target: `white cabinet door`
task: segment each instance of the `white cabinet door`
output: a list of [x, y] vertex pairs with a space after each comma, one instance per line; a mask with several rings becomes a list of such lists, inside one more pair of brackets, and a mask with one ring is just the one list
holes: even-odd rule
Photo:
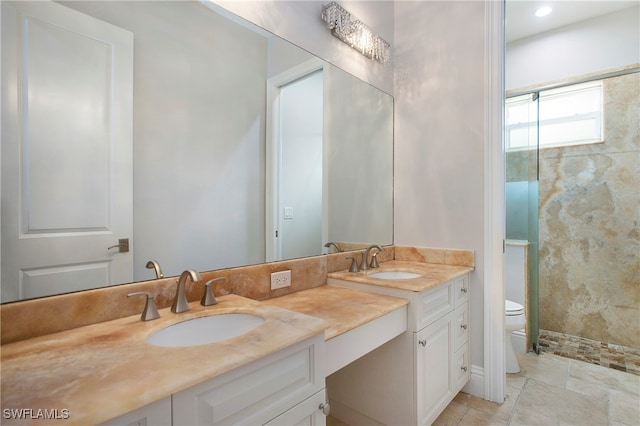
[[326, 426], [326, 415], [322, 412], [322, 407], [326, 402], [325, 390], [322, 390], [269, 422], [265, 425], [272, 426]]
[[132, 131], [133, 81], [133, 33], [52, 2], [12, 2], [2, 1], [2, 164], [2, 302], [99, 287], [133, 280], [133, 253], [107, 248], [118, 244], [120, 239], [132, 238], [133, 227]]
[[103, 423], [99, 426], [171, 426], [172, 422], [171, 417], [171, 397], [167, 397], [159, 401], [150, 404]]
[[453, 397], [453, 387], [451, 381], [452, 361], [450, 352], [452, 337], [452, 315], [446, 315], [414, 335], [414, 342], [416, 354], [417, 413], [418, 425], [430, 425], [436, 418]]

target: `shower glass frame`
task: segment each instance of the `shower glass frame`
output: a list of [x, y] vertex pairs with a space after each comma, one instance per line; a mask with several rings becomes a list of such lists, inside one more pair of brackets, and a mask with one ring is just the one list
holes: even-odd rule
[[538, 272], [539, 252], [539, 155], [540, 151], [539, 130], [539, 91], [507, 98], [507, 105], [505, 109], [506, 137], [505, 167], [506, 171], [506, 239], [511, 240], [523, 240], [528, 242], [527, 259], [528, 278], [526, 291], [525, 312], [527, 318], [526, 343], [527, 351], [532, 350], [539, 354], [539, 277]]

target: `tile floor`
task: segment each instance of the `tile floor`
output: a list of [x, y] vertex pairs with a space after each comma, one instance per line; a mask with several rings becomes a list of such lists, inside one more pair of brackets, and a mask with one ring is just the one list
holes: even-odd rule
[[[573, 425], [586, 426], [640, 426], [640, 376], [544, 352], [540, 355], [530, 354], [518, 354], [521, 369], [520, 373], [507, 375], [507, 398], [502, 405], [480, 399], [460, 392], [435, 422], [433, 426], [463, 425], [486, 426], [490, 425], [563, 426]], [[327, 423], [330, 426], [347, 426], [330, 417]]]
[[617, 426], [624, 425], [635, 426], [640, 425], [640, 376], [581, 361], [543, 352], [538, 356], [533, 353], [517, 355], [522, 369], [520, 373], [507, 375], [507, 399], [501, 406], [460, 392], [435, 422], [433, 426], [456, 425], [524, 425], [531, 426], [544, 425]]

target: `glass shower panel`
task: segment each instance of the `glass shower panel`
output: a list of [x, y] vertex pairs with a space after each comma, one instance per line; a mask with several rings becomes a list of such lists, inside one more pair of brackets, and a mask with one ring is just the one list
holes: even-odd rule
[[526, 291], [527, 339], [527, 349], [532, 349], [538, 352], [539, 318], [538, 297], [538, 250], [539, 190], [538, 179], [539, 157], [539, 111], [538, 92], [509, 98], [506, 103], [506, 236], [508, 240], [528, 241], [528, 255], [527, 260], [528, 278]]

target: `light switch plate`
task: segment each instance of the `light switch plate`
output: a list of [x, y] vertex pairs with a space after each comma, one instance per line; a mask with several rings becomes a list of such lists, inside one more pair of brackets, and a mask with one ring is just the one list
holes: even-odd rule
[[293, 219], [293, 207], [284, 207], [284, 219]]

